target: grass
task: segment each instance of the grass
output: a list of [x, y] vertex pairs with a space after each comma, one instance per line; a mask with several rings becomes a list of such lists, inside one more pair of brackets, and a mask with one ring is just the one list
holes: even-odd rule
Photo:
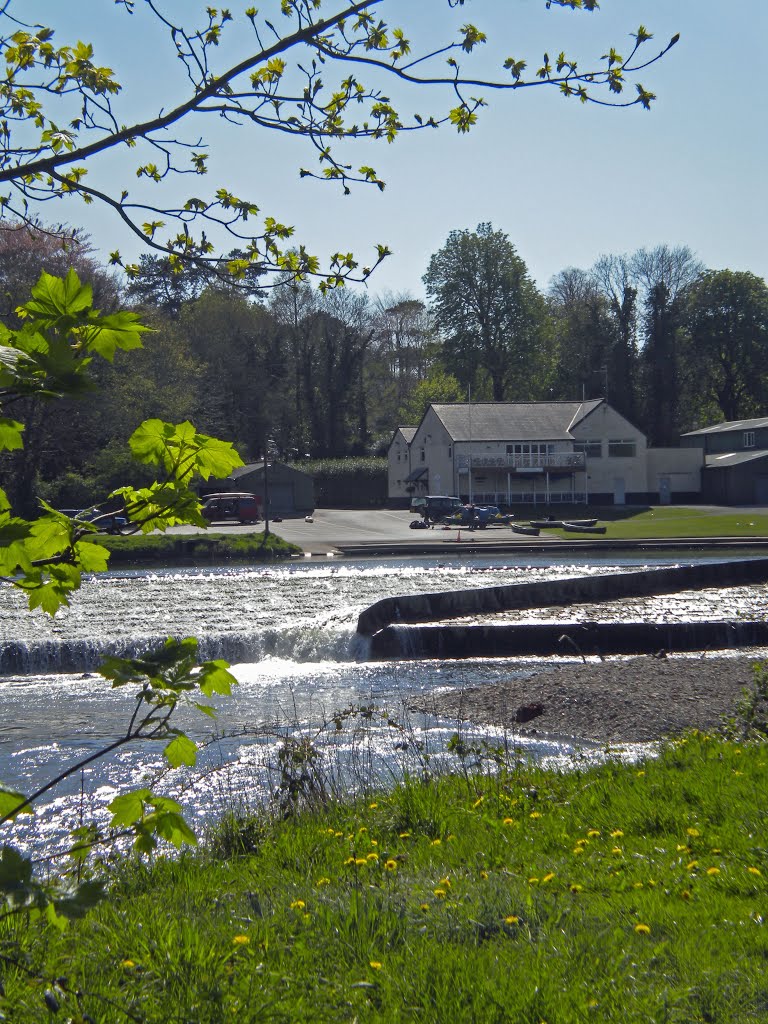
[[161, 534], [141, 535], [99, 535], [98, 541], [111, 551], [110, 565], [151, 563], [174, 564], [219, 564], [233, 561], [248, 562], [282, 560], [302, 553], [302, 549], [272, 533], [264, 537], [263, 530], [255, 533], [231, 535], [220, 533], [207, 533], [176, 535]]
[[[607, 539], [657, 539], [726, 537], [731, 538], [760, 538], [768, 536], [768, 512], [729, 512], [718, 509], [715, 513], [706, 508], [666, 506], [637, 509], [612, 507], [591, 509], [584, 506], [555, 509], [555, 517], [568, 521], [569, 516], [579, 519], [597, 517], [600, 525], [604, 525], [608, 528], [603, 536]], [[559, 535], [564, 539], [585, 536], [558, 530], [546, 530], [547, 534]], [[522, 521], [523, 517], [516, 509], [516, 518]]]
[[[695, 733], [667, 746], [658, 758], [631, 765], [612, 760], [603, 766], [560, 773], [514, 762], [500, 771], [457, 772], [441, 779], [409, 780], [378, 797], [327, 806], [283, 820], [264, 817], [228, 822], [201, 852], [144, 865], [121, 862], [109, 901], [61, 935], [42, 926], [17, 936], [26, 965], [48, 977], [63, 1020], [197, 1021], [520, 1022], [524, 1024], [691, 1022], [738, 1024], [768, 1020], [768, 899], [768, 852], [766, 848], [768, 747], [760, 743], [736, 743]], [[0, 1011], [19, 1024], [47, 1019], [39, 990], [31, 987], [23, 970], [4, 969]]]

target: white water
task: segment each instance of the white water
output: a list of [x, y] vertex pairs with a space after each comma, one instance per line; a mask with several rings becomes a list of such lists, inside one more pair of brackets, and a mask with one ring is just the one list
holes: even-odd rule
[[[489, 661], [364, 663], [364, 651], [354, 642], [357, 614], [376, 600], [391, 595], [511, 583], [669, 564], [674, 560], [550, 566], [541, 559], [518, 565], [500, 558], [455, 558], [355, 563], [294, 564], [269, 569], [183, 570], [108, 574], [85, 582], [72, 607], [52, 619], [25, 611], [21, 597], [10, 589], [0, 590], [0, 666], [10, 658], [15, 673], [0, 676], [0, 780], [26, 793], [123, 734], [133, 707], [127, 688], [116, 690], [92, 671], [104, 653], [133, 654], [170, 636], [198, 636], [202, 658], [226, 657], [240, 683], [232, 697], [218, 702], [217, 738], [211, 743], [211, 723], [197, 713], [184, 711], [179, 723], [206, 746], [196, 771], [167, 774], [160, 788], [182, 797], [191, 815], [209, 819], [227, 806], [255, 804], [276, 784], [275, 755], [278, 739], [287, 733], [315, 735], [322, 722], [349, 705], [375, 705], [403, 720], [408, 699], [446, 687], [490, 683], [531, 670], [531, 662]], [[330, 737], [323, 732], [326, 770], [355, 779], [389, 781], [407, 765], [418, 767], [427, 751], [437, 758], [458, 723], [411, 715], [403, 733], [375, 716], [370, 720], [355, 717]], [[143, 784], [164, 765], [159, 747], [147, 744], [127, 747], [74, 776], [41, 804], [30, 840], [34, 845], [60, 837], [64, 822], [74, 824], [80, 815], [105, 820], [104, 806], [119, 790]], [[766, 588], [743, 588], [623, 602], [612, 607], [612, 617], [679, 619], [765, 613]], [[595, 619], [605, 612], [586, 608], [524, 613], [526, 618]], [[539, 758], [574, 756], [570, 746], [529, 740], [526, 749]], [[68, 663], [89, 671], [61, 672]], [[199, 782], [200, 767], [212, 773]]]

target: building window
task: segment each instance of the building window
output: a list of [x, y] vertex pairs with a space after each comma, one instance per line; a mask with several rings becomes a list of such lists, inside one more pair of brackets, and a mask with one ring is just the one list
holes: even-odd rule
[[636, 456], [636, 440], [625, 440], [608, 440], [608, 457], [625, 458], [631, 458]]
[[745, 431], [743, 435], [743, 448], [755, 448], [755, 431]]
[[448, 458], [451, 459], [452, 457], [452, 447], [450, 444], [448, 447]]
[[425, 462], [426, 460], [426, 450], [423, 446], [420, 451], [421, 451], [421, 462]]
[[602, 443], [600, 439], [596, 440], [576, 441], [574, 444], [574, 452], [582, 452], [589, 458], [602, 458]]

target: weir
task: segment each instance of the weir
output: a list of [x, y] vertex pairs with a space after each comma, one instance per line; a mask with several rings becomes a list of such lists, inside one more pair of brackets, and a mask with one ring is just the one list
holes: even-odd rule
[[768, 559], [760, 558], [643, 570], [625, 573], [578, 577], [567, 579], [389, 597], [376, 602], [363, 611], [358, 618], [357, 629], [361, 635], [372, 636], [391, 624], [433, 622], [472, 615], [489, 614], [505, 611], [617, 600], [623, 598], [669, 594], [688, 590], [729, 587], [768, 582]]
[[548, 623], [478, 626], [388, 626], [371, 637], [370, 660], [493, 658], [528, 655], [533, 656], [652, 654], [721, 650], [768, 645], [768, 621], [720, 621], [641, 623]]

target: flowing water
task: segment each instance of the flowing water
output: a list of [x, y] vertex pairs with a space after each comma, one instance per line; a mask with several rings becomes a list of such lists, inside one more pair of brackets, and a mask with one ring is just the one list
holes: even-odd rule
[[[132, 655], [171, 636], [197, 636], [202, 658], [228, 659], [240, 684], [231, 698], [219, 699], [215, 736], [210, 721], [193, 711], [182, 711], [179, 723], [204, 746], [196, 770], [167, 773], [158, 787], [182, 799], [191, 818], [210, 819], [226, 807], [255, 805], [279, 783], [278, 746], [286, 735], [313, 737], [324, 750], [324, 769], [336, 784], [384, 782], [443, 754], [446, 739], [457, 731], [457, 723], [407, 713], [407, 701], [445, 687], [489, 683], [533, 671], [534, 659], [366, 663], [364, 645], [354, 632], [359, 611], [384, 596], [561, 578], [592, 573], [635, 570], [645, 565], [680, 564], [674, 559], [603, 561], [552, 565], [544, 556], [517, 563], [503, 557], [455, 557], [355, 562], [301, 562], [279, 567], [110, 573], [87, 580], [71, 605], [53, 619], [26, 611], [20, 595], [9, 588], [0, 591], [0, 780], [27, 793], [123, 734], [134, 706], [127, 688], [115, 689], [94, 671], [104, 653]], [[148, 743], [126, 746], [76, 774], [41, 801], [30, 843], [49, 843], [82, 817], [106, 820], [105, 804], [118, 792], [155, 777], [164, 764], [159, 746]], [[623, 601], [610, 606], [610, 618], [674, 620], [765, 615], [766, 587], [747, 587]], [[606, 608], [535, 610], [515, 615], [516, 621], [605, 618]], [[528, 753], [542, 759], [576, 756], [569, 744], [515, 738]], [[356, 714], [344, 719], [343, 728], [324, 728], [341, 710], [373, 706], [390, 714]]]

